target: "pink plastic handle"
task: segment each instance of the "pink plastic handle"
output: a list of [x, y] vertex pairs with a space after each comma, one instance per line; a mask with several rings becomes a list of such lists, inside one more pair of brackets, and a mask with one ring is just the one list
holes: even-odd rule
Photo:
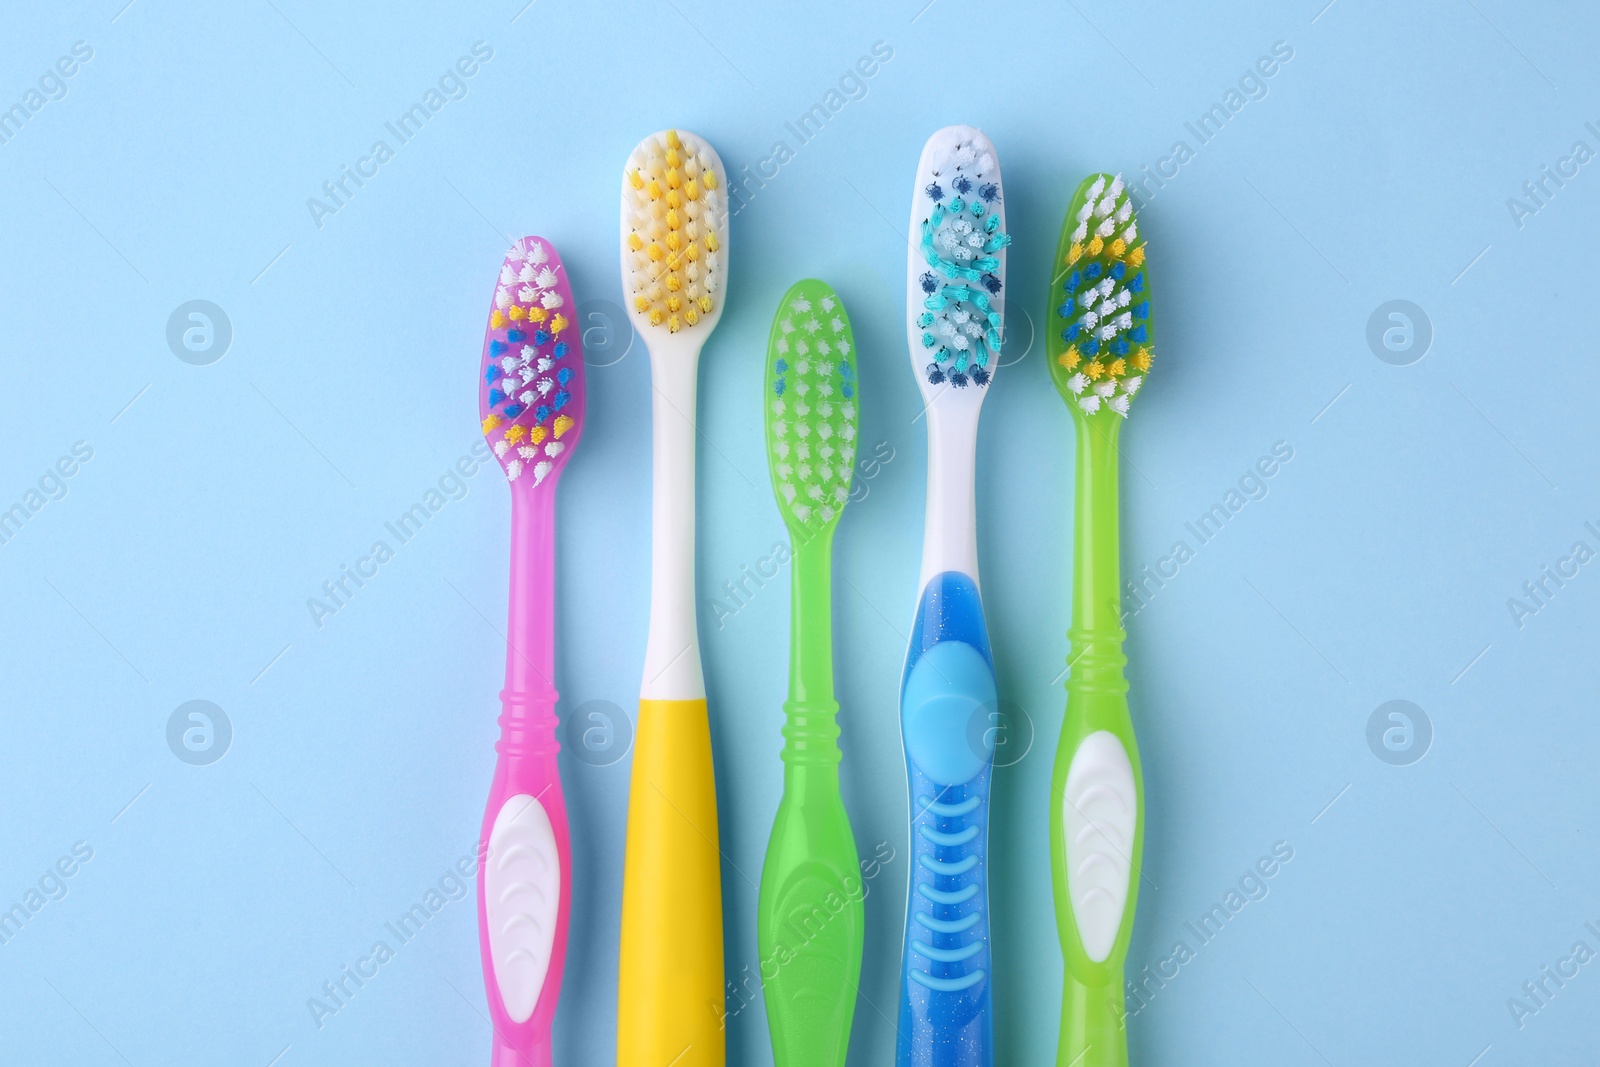
[[[525, 482], [513, 487], [507, 665], [496, 767], [480, 836], [481, 871], [478, 884], [480, 946], [494, 1034], [492, 1067], [549, 1067], [552, 1059], [552, 1028], [564, 968], [571, 888], [570, 839], [557, 762], [557, 692], [554, 686], [554, 485], [535, 487]], [[530, 917], [518, 910], [528, 897], [530, 880], [545, 901], [552, 881], [558, 888], [553, 931], [538, 930], [536, 940], [548, 937], [548, 962], [531, 1015], [519, 1023], [507, 1008], [527, 995], [527, 979], [500, 979], [491, 940], [491, 920], [513, 907], [512, 918], [502, 929], [516, 923], [518, 937], [529, 938]], [[495, 849], [492, 837], [503, 808], [520, 796], [534, 797], [548, 821], [548, 837], [538, 811], [515, 818], [516, 831]], [[553, 842], [555, 871], [547, 871], [552, 857], [538, 857], [540, 842]], [[542, 879], [521, 876], [530, 866], [547, 872]], [[490, 894], [514, 904], [491, 908]], [[529, 966], [526, 958], [501, 967]], [[514, 812], [531, 808], [522, 800]]]

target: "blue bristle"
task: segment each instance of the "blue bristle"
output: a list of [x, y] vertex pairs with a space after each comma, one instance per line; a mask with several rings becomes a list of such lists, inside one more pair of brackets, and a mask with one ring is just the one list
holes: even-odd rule
[[951, 384], [959, 388], [963, 388], [968, 384], [968, 380], [965, 374], [953, 371], [950, 375]]
[[927, 195], [936, 202], [942, 201], [945, 195], [945, 191], [937, 181], [932, 181], [925, 188]]
[[1079, 286], [1081, 282], [1081, 276], [1079, 272], [1075, 270], [1069, 276], [1063, 284], [1063, 291], [1071, 293], [1075, 291]]
[[973, 370], [972, 375], [973, 380], [980, 386], [987, 386], [991, 377], [990, 372], [986, 369], [981, 367]]
[[1108, 348], [1115, 354], [1119, 356], [1124, 356], [1128, 353], [1130, 346], [1126, 341], [1119, 338], [1108, 345]]
[[935, 363], [928, 365], [926, 369], [927, 378], [930, 383], [935, 385], [942, 384], [945, 380], [945, 376], [941, 368]]
[[536, 422], [543, 423], [549, 419], [552, 413], [549, 405], [541, 405], [535, 411], [535, 418]]
[[547, 343], [550, 339], [550, 335], [543, 330], [535, 331], [534, 338], [534, 344], [541, 346]]
[[854, 396], [854, 387], [849, 383], [847, 382], [841, 385], [841, 393], [846, 398], [850, 398]]
[[990, 294], [994, 294], [999, 292], [1002, 287], [1000, 279], [995, 274], [987, 274], [982, 279], [982, 283]]
[[995, 183], [987, 183], [979, 189], [979, 194], [984, 201], [991, 203], [997, 199], [1000, 191], [999, 186]]
[[506, 400], [506, 394], [501, 390], [497, 388], [490, 388], [488, 395], [488, 402], [491, 407], [495, 406]]
[[776, 373], [780, 375], [785, 374], [789, 368], [787, 362], [781, 358], [776, 361], [774, 369]]
[[573, 375], [571, 368], [562, 368], [557, 374], [557, 382], [563, 386], [567, 385], [570, 381]]
[[1141, 324], [1128, 332], [1128, 338], [1137, 343], [1142, 343], [1147, 340], [1148, 334], [1145, 325]]
[[1082, 352], [1087, 355], [1092, 356], [1096, 355], [1099, 350], [1099, 341], [1091, 335], [1086, 337], [1081, 346]]
[[507, 334], [507, 340], [512, 343], [519, 343], [523, 341], [525, 337], [524, 331], [517, 329], [510, 329]]
[[498, 356], [507, 351], [507, 344], [498, 340], [491, 340], [489, 344], [489, 349], [491, 356]]
[[1102, 271], [1102, 265], [1097, 263], [1090, 263], [1084, 270], [1084, 277], [1086, 281], [1092, 282], [1096, 281], [1101, 277]]
[[782, 378], [776, 378], [773, 383], [773, 388], [775, 395], [781, 397], [785, 389], [785, 380]]
[[522, 414], [525, 410], [524, 405], [518, 404], [511, 404], [504, 409], [503, 414], [506, 418], [514, 419]]
[[853, 367], [847, 362], [842, 361], [839, 365], [839, 373], [841, 378], [848, 379], [853, 378], [855, 373]]
[[559, 359], [567, 355], [569, 350], [568, 345], [564, 342], [557, 342], [552, 351], [553, 358]]
[[1074, 302], [1070, 300], [1061, 305], [1057, 310], [1058, 316], [1062, 318], [1069, 318], [1073, 312], [1075, 307]]
[[932, 294], [937, 290], [938, 284], [937, 279], [933, 273], [929, 272], [924, 272], [919, 279], [921, 287], [925, 293]]
[[1126, 285], [1130, 292], [1135, 293], [1142, 292], [1145, 282], [1145, 275], [1141, 272], [1133, 277]]
[[492, 384], [503, 372], [498, 364], [491, 363], [488, 367], [485, 373], [485, 381]]
[[570, 393], [563, 390], [557, 392], [554, 399], [554, 408], [558, 411], [562, 409], [571, 400]]
[[1126, 265], [1121, 262], [1116, 262], [1110, 269], [1109, 273], [1112, 278], [1119, 280], [1124, 276], [1126, 269]]
[[971, 181], [964, 175], [958, 175], [953, 181], [953, 185], [957, 192], [964, 195], [971, 191], [972, 185]]
[[1133, 306], [1132, 311], [1134, 317], [1142, 319], [1148, 317], [1150, 305], [1148, 301], [1143, 301]]
[[1076, 340], [1081, 331], [1081, 324], [1077, 322], [1073, 322], [1061, 332], [1063, 340], [1070, 343]]

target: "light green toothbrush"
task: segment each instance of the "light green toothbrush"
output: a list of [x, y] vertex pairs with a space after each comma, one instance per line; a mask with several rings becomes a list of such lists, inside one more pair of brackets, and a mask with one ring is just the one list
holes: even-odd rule
[[1139, 237], [1130, 196], [1119, 177], [1099, 173], [1084, 180], [1074, 195], [1062, 230], [1049, 297], [1048, 364], [1053, 380], [1072, 412], [1077, 443], [1072, 616], [1067, 701], [1053, 775], [1050, 814], [1051, 860], [1057, 920], [1066, 968], [1057, 1067], [1126, 1067], [1124, 968], [1136, 905], [1144, 820], [1142, 777], [1128, 704], [1119, 600], [1118, 439], [1131, 402], [1149, 372], [1153, 355], [1145, 244]]
[[843, 1067], [859, 982], [863, 943], [863, 888], [856, 847], [839, 788], [838, 706], [833, 691], [831, 604], [831, 541], [850, 491], [858, 422], [854, 344], [848, 318], [834, 290], [819, 280], [796, 282], [783, 297], [770, 334], [764, 400], [767, 450], [774, 493], [792, 540], [790, 680], [783, 733], [784, 790], [768, 846], [759, 893], [758, 936], [769, 1025], [776, 1067]]

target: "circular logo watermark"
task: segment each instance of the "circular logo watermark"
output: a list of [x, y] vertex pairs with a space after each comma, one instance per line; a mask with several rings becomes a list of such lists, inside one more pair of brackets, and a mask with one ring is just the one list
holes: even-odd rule
[[1406, 766], [1421, 760], [1430, 748], [1433, 737], [1433, 726], [1425, 711], [1410, 701], [1397, 699], [1386, 702], [1374, 710], [1367, 723], [1366, 736], [1369, 747], [1377, 759], [1394, 766]]
[[167, 743], [174, 755], [185, 763], [198, 766], [208, 765], [222, 758], [230, 747], [233, 732], [229, 718], [221, 707], [207, 700], [190, 700], [175, 709], [167, 721], [166, 730]]
[[586, 366], [598, 368], [609, 366], [621, 361], [630, 352], [636, 337], [631, 321], [621, 307], [607, 300], [598, 299], [586, 301], [579, 306], [576, 313]]
[[[1030, 313], [1024, 305], [1006, 308], [1005, 316], [1007, 320], [1003, 337], [1002, 354], [996, 366], [1002, 368], [1019, 363], [1029, 355], [1036, 339], [1036, 329]], [[1011, 325], [1013, 314], [1018, 315], [1026, 322], [1027, 337], [1025, 342], [1021, 342], [1020, 331]]]
[[585, 702], [567, 714], [562, 724], [562, 743], [564, 748], [580, 761], [591, 766], [602, 767], [616, 763], [630, 750], [634, 732], [632, 721], [620, 707], [609, 701], [596, 699]]
[[1035, 729], [1030, 715], [1021, 707], [1010, 701], [1001, 699], [997, 704], [985, 704], [975, 707], [967, 722], [967, 741], [970, 750], [981, 759], [989, 759], [992, 752], [992, 765], [996, 768], [1010, 767], [1020, 762], [1030, 751], [1035, 738]]
[[215, 303], [205, 300], [192, 300], [178, 306], [170, 315], [166, 328], [166, 336], [169, 347], [180, 360], [193, 365], [204, 366], [220, 360], [231, 346], [232, 332], [231, 321], [224, 310]]
[[1413, 364], [1422, 359], [1430, 348], [1433, 335], [1433, 327], [1427, 314], [1419, 305], [1407, 300], [1392, 300], [1382, 304], [1373, 311], [1366, 325], [1366, 337], [1369, 347], [1377, 358], [1391, 365], [1402, 366]]

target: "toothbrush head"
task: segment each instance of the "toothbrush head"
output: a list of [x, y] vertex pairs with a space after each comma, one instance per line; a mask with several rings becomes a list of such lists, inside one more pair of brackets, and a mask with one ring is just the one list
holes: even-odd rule
[[1061, 234], [1050, 296], [1049, 329], [1045, 330], [1048, 367], [1057, 387], [1076, 417], [1126, 418], [1133, 398], [1145, 381], [1154, 357], [1145, 242], [1139, 235], [1130, 194], [1120, 177], [1101, 173], [1085, 178], [1073, 196]]
[[728, 221], [725, 172], [720, 158], [707, 142], [692, 133], [670, 129], [648, 136], [635, 148], [625, 168], [621, 192], [621, 258], [624, 289], [632, 322], [648, 344], [655, 335], [684, 333], [704, 338], [720, 319], [727, 268]]
[[770, 334], [764, 394], [766, 438], [771, 478], [779, 508], [790, 531], [798, 535], [833, 529], [849, 496], [857, 445], [859, 380], [856, 371], [854, 339], [848, 317], [836, 293], [825, 282], [807, 279], [794, 284], [782, 298]]
[[907, 325], [912, 364], [926, 403], [942, 396], [953, 402], [979, 405], [996, 370], [1003, 333], [1006, 234], [1000, 170], [992, 143], [978, 128], [953, 125], [937, 131], [926, 143], [919, 162], [912, 204], [908, 274]]
[[573, 325], [573, 301], [566, 273], [552, 245], [540, 237], [524, 237], [509, 249], [499, 273], [485, 337], [480, 378], [480, 412], [483, 432], [513, 487], [552, 486], [581, 435], [584, 415], [584, 365], [579, 330]]

